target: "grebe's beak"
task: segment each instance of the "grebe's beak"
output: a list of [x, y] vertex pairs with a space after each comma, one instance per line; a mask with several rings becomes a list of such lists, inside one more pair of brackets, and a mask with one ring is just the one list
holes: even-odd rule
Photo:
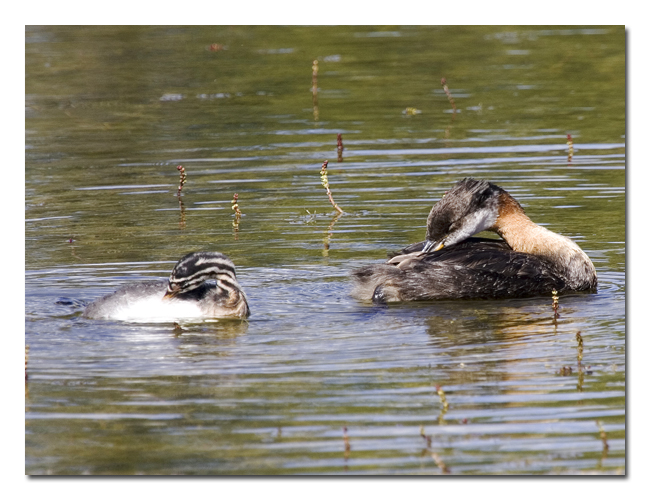
[[173, 291], [168, 288], [165, 294], [162, 298], [162, 300], [168, 300], [176, 296], [178, 292], [177, 291]]
[[438, 251], [444, 248], [444, 242], [439, 242], [439, 243], [431, 241], [427, 241], [423, 248], [422, 252], [425, 253], [430, 253]]

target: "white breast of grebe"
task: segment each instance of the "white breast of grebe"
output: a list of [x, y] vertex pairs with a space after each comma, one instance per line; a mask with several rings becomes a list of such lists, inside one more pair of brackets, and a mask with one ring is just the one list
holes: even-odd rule
[[115, 320], [135, 322], [170, 322], [182, 320], [201, 320], [205, 318], [196, 302], [187, 300], [163, 300], [164, 293], [147, 297], [137, 298], [129, 301], [127, 305], [120, 306], [113, 311], [109, 313], [109, 318]]

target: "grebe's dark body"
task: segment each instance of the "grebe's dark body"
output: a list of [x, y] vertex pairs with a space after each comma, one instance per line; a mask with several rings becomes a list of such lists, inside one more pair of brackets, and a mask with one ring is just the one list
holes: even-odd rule
[[150, 319], [166, 320], [174, 319], [225, 318], [247, 318], [250, 313], [246, 297], [236, 278], [234, 265], [230, 259], [221, 253], [213, 252], [195, 252], [184, 256], [175, 266], [168, 281], [147, 281], [124, 286], [113, 293], [97, 300], [86, 307], [83, 317], [95, 319], [118, 319], [127, 320]]
[[[493, 299], [550, 295], [554, 289], [558, 293], [573, 291], [595, 291], [597, 287], [596, 271], [590, 259], [573, 241], [535, 224], [527, 217], [519, 203], [503, 189], [491, 183], [467, 178], [456, 184], [432, 209], [427, 221], [426, 241], [408, 246], [385, 263], [367, 266], [353, 272], [354, 296], [362, 300], [372, 300], [377, 303], [420, 300], [451, 299]], [[484, 230], [491, 230], [500, 235], [503, 240], [470, 237]]]

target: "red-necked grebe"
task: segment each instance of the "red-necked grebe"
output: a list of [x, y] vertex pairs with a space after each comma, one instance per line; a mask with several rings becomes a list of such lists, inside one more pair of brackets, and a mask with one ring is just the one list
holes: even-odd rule
[[235, 267], [231, 260], [223, 254], [215, 252], [195, 252], [187, 255], [180, 259], [172, 271], [168, 281], [148, 281], [126, 285], [114, 292], [89, 304], [83, 313], [84, 317], [95, 319], [146, 320], [168, 321], [174, 319], [231, 318], [245, 319], [250, 313], [246, 297], [236, 278]]
[[[372, 265], [353, 271], [353, 297], [378, 303], [421, 300], [508, 298], [550, 295], [554, 289], [559, 293], [574, 291], [597, 291], [597, 276], [593, 263], [575, 242], [534, 223], [525, 214], [520, 204], [505, 190], [487, 181], [466, 178], [456, 184], [432, 209], [427, 220], [426, 241], [407, 246], [397, 255], [383, 264]], [[470, 237], [484, 230], [496, 232], [503, 240]]]

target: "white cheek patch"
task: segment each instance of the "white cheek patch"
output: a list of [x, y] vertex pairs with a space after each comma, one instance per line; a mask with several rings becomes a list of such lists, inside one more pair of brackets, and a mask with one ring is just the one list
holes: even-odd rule
[[493, 226], [496, 221], [497, 215], [494, 211], [484, 208], [469, 215], [462, 220], [462, 225], [458, 230], [451, 233], [445, 241], [445, 247], [462, 241], [480, 232], [488, 229]]

